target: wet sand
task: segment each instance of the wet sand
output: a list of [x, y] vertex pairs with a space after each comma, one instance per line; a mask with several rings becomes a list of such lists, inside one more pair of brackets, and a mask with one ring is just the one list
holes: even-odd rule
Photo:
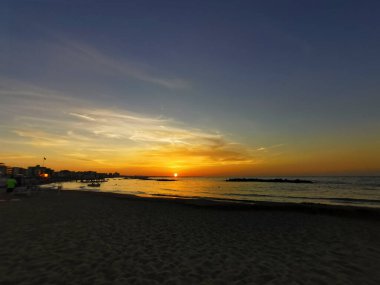
[[18, 201], [0, 202], [0, 284], [7, 284], [308, 284], [380, 284], [380, 220], [377, 215], [359, 211], [344, 211], [332, 209], [318, 210], [305, 207], [295, 208], [262, 205], [255, 208], [233, 204], [222, 204], [201, 200], [189, 205], [189, 201], [174, 201], [162, 199], [140, 199], [126, 196], [63, 190], [59, 195], [55, 192], [45, 192], [26, 197], [20, 196]]

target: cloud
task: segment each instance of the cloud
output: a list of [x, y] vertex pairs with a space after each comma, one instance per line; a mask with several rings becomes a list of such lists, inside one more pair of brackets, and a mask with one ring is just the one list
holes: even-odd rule
[[185, 146], [175, 146], [173, 147], [163, 146], [153, 150], [143, 150], [142, 155], [146, 157], [155, 157], [156, 161], [168, 160], [171, 161], [178, 161], [186, 164], [193, 164], [197, 166], [210, 166], [225, 165], [248, 164], [253, 164], [254, 160], [247, 150], [241, 148], [239, 149], [227, 144], [221, 147], [216, 147], [213, 145], [197, 145], [189, 147]]
[[[36, 156], [34, 155], [19, 154], [15, 153], [8, 153], [0, 152], [0, 156], [2, 159], [13, 160], [18, 160], [27, 159], [36, 158]], [[1, 161], [0, 163], [1, 165]]]
[[54, 134], [42, 131], [36, 130], [16, 130], [12, 131], [19, 136], [28, 139], [26, 143], [42, 147], [50, 146], [48, 147], [67, 145], [69, 142], [69, 140], [63, 136], [58, 136]]
[[180, 78], [171, 78], [159, 75], [157, 71], [155, 73], [150, 66], [134, 63], [124, 58], [118, 58], [110, 56], [91, 46], [83, 43], [66, 39], [62, 37], [55, 36], [55, 38], [60, 44], [59, 49], [63, 50], [66, 55], [67, 56], [72, 59], [78, 59], [89, 66], [97, 65], [97, 71], [120, 75], [160, 86], [171, 89], [181, 89], [189, 87], [189, 82]]
[[[134, 165], [158, 167], [169, 167], [173, 165], [180, 165], [186, 167], [246, 164], [255, 163], [253, 151], [246, 147], [233, 141], [221, 133], [193, 128], [172, 118], [167, 118], [161, 115], [153, 116], [115, 108], [111, 109], [101, 106], [97, 106], [95, 102], [84, 101], [71, 95], [17, 83], [0, 91], [1, 94], [8, 94], [7, 100], [0, 107], [0, 112], [7, 111], [6, 116], [0, 115], [0, 119], [6, 120], [11, 123], [5, 126], [0, 126], [2, 130], [6, 129], [8, 134], [1, 139], [16, 140], [18, 146], [22, 145], [32, 147], [31, 152], [38, 154], [47, 152], [59, 159], [83, 163], [89, 167], [94, 163], [101, 165], [116, 166]], [[24, 103], [25, 97], [29, 99], [28, 103]], [[42, 104], [37, 109], [35, 104]], [[11, 96], [7, 90], [12, 90]], [[10, 135], [17, 136], [11, 139]]]
[[70, 113], [68, 114], [74, 116], [87, 120], [91, 121], [95, 121], [97, 120], [87, 115], [83, 114], [74, 113]]

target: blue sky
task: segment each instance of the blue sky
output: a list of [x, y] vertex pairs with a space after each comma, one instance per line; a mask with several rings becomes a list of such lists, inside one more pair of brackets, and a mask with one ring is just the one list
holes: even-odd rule
[[[74, 138], [67, 135], [74, 130], [82, 133], [92, 131], [86, 138], [91, 140], [91, 147], [106, 143], [120, 152], [129, 153], [123, 147], [138, 149], [146, 160], [156, 155], [152, 149], [166, 156], [168, 150], [176, 162], [163, 165], [158, 160], [151, 163], [159, 168], [192, 169], [198, 167], [216, 167], [241, 164], [248, 171], [264, 169], [277, 169], [275, 164], [298, 170], [320, 155], [322, 149], [331, 157], [330, 149], [343, 149], [342, 157], [353, 157], [347, 165], [355, 165], [355, 151], [359, 149], [375, 161], [358, 161], [359, 169], [333, 167], [331, 171], [353, 172], [362, 170], [372, 174], [380, 169], [380, 159], [376, 146], [379, 142], [380, 116], [379, 76], [380, 72], [379, 1], [52, 1], [1, 1], [0, 80], [3, 100], [0, 119], [7, 124], [0, 125], [5, 147], [1, 155], [6, 163], [18, 163], [27, 156], [31, 160], [46, 152], [52, 156], [69, 149], [83, 158], [85, 145], [79, 149], [69, 143]], [[97, 137], [101, 131], [88, 123], [96, 119], [97, 128], [109, 130], [107, 139], [111, 137], [109, 112], [151, 122], [149, 127], [132, 128], [133, 123], [115, 119], [114, 140], [105, 142]], [[39, 137], [60, 139], [66, 141], [65, 148], [47, 147], [40, 149], [35, 135], [25, 135], [26, 129], [29, 133], [44, 132]], [[132, 165], [138, 170], [138, 156], [133, 162], [125, 157], [116, 164], [116, 169]], [[205, 137], [219, 138], [223, 145], [203, 142]], [[161, 126], [175, 131], [152, 136]], [[144, 133], [145, 140], [134, 140], [137, 132]], [[190, 135], [191, 139], [178, 136], [183, 131]], [[105, 164], [106, 153], [97, 154]], [[98, 122], [104, 120], [103, 116], [108, 117], [108, 123], [103, 125]], [[85, 154], [89, 162], [98, 159]], [[44, 120], [43, 126], [36, 123], [37, 119]], [[68, 123], [74, 119], [81, 119], [86, 121]], [[33, 150], [25, 150], [33, 141]], [[111, 167], [111, 162], [98, 168]], [[308, 158], [296, 159], [306, 153]], [[211, 154], [212, 149], [223, 151]], [[17, 149], [11, 142], [18, 141]], [[231, 151], [236, 159], [230, 158]]]

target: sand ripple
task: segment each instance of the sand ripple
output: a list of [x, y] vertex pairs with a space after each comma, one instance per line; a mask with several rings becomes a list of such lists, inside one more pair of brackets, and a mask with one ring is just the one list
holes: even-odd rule
[[142, 201], [97, 196], [90, 193], [63, 193], [58, 196], [48, 193], [23, 199], [17, 203], [1, 203], [0, 208], [0, 242], [0, 284], [192, 284], [380, 284], [380, 221], [359, 219], [291, 212], [269, 211], [227, 211], [204, 208], [196, 208], [168, 202]]

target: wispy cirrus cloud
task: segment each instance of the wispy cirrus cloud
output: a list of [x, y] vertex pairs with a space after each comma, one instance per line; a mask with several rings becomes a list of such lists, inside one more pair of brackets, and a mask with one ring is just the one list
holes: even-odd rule
[[92, 121], [96, 121], [96, 119], [84, 114], [73, 113], [69, 113], [69, 115], [75, 116], [86, 120]]
[[[172, 118], [167, 118], [161, 115], [153, 116], [115, 108], [111, 109], [55, 91], [19, 84], [14, 84], [12, 88], [1, 89], [0, 94], [7, 94], [7, 99], [0, 107], [0, 111], [8, 110], [5, 118], [0, 115], [0, 119], [7, 119], [12, 123], [4, 127], [0, 126], [5, 131], [17, 141], [19, 145], [30, 146], [36, 155], [47, 152], [59, 160], [76, 161], [75, 165], [82, 165], [91, 167], [91, 163], [105, 167], [124, 167], [128, 165], [170, 168], [174, 165], [184, 167], [190, 167], [246, 164], [252, 164], [256, 162], [253, 150], [234, 141], [221, 133], [193, 128]], [[26, 98], [35, 104], [22, 104]], [[10, 152], [13, 147], [8, 145]], [[12, 90], [11, 96], [7, 90]]]
[[[56, 47], [60, 52], [60, 56], [66, 57], [73, 62], [80, 61], [82, 65], [87, 65], [94, 71], [110, 74], [116, 74], [148, 83], [171, 89], [181, 89], [189, 87], [189, 82], [181, 78], [162, 75], [162, 71], [158, 71], [150, 65], [138, 63], [127, 59], [109, 55], [92, 46], [81, 42], [68, 39], [61, 36], [54, 35], [54, 37], [60, 45]], [[94, 70], [94, 66], [98, 67]]]
[[34, 145], [40, 147], [55, 147], [67, 145], [70, 141], [64, 136], [58, 136], [54, 134], [48, 132], [37, 130], [31, 130], [15, 129], [13, 132], [19, 136], [27, 139], [25, 143]]
[[34, 158], [37, 156], [33, 155], [30, 155], [14, 153], [10, 153], [0, 152], [0, 156], [2, 159], [13, 160], [18, 160]]

